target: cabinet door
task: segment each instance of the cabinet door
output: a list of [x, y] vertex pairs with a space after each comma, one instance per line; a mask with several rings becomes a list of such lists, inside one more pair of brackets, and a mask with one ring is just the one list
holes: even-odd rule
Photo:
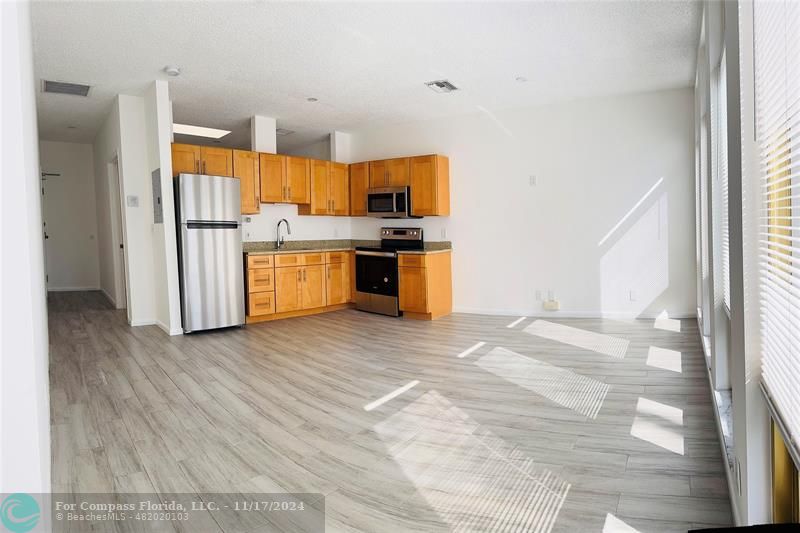
[[326, 282], [327, 286], [327, 305], [335, 305], [344, 303], [348, 300], [347, 287], [345, 282], [347, 279], [347, 285], [349, 285], [348, 273], [347, 272], [346, 263], [326, 264], [327, 276]]
[[277, 313], [298, 310], [302, 308], [302, 297], [301, 293], [302, 283], [302, 267], [283, 267], [275, 269], [275, 307]]
[[349, 276], [348, 297], [348, 302], [355, 302], [356, 280], [355, 252], [349, 252], [348, 255]]
[[259, 158], [257, 153], [248, 151], [238, 150], [233, 150], [233, 175], [240, 180], [241, 210], [242, 214], [256, 214], [260, 212], [259, 169]]
[[200, 172], [200, 147], [192, 145], [173, 143], [171, 147], [172, 155], [172, 171], [174, 177], [182, 173], [197, 174]]
[[201, 173], [205, 175], [225, 176], [229, 177], [233, 177], [233, 157], [232, 150], [223, 148], [213, 147], [207, 147], [203, 146], [201, 149]]
[[253, 293], [248, 295], [248, 315], [253, 316], [260, 316], [275, 313], [275, 301], [274, 292], [261, 292], [259, 293]]
[[286, 164], [285, 157], [280, 155], [262, 153], [259, 154], [260, 170], [260, 201], [266, 203], [277, 203], [286, 201], [285, 189], [286, 181]]
[[311, 197], [310, 214], [315, 215], [323, 215], [330, 214], [331, 206], [329, 193], [330, 171], [330, 161], [311, 160], [310, 164], [311, 168]]
[[286, 156], [286, 181], [287, 189], [286, 198], [288, 202], [299, 204], [310, 204], [310, 169], [309, 160], [299, 157], [294, 157]]
[[426, 269], [422, 268], [408, 267], [399, 267], [399, 309], [405, 311], [423, 313], [427, 313], [427, 298]]
[[248, 269], [248, 292], [251, 293], [271, 291], [274, 291], [274, 269], [269, 268]]
[[420, 216], [425, 215], [435, 215], [437, 203], [436, 188], [436, 156], [423, 156], [410, 158], [410, 177], [412, 208], [412, 214]]
[[407, 158], [390, 159], [386, 161], [387, 177], [387, 186], [405, 186], [409, 185], [409, 159]]
[[367, 189], [369, 186], [369, 162], [363, 162], [349, 165], [350, 210], [350, 216], [367, 216]]
[[388, 177], [386, 167], [386, 161], [371, 161], [369, 164], [369, 188], [384, 187], [388, 186]]
[[319, 265], [309, 266], [303, 267], [302, 296], [302, 309], [308, 309], [326, 306], [326, 286], [325, 265], [321, 264]]
[[329, 195], [331, 203], [331, 211], [333, 215], [340, 216], [348, 216], [350, 212], [349, 178], [348, 165], [339, 163], [331, 163], [330, 172], [330, 186]]

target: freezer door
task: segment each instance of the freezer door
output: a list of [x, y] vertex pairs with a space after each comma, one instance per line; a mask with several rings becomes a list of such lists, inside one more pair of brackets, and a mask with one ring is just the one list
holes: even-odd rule
[[190, 224], [181, 224], [181, 294], [184, 332], [240, 325], [245, 322], [245, 310], [243, 276], [243, 259], [240, 227], [211, 226], [207, 224]]
[[240, 179], [229, 177], [186, 174], [179, 174], [176, 180], [176, 187], [179, 200], [178, 205], [180, 223], [195, 221], [218, 221], [241, 222]]

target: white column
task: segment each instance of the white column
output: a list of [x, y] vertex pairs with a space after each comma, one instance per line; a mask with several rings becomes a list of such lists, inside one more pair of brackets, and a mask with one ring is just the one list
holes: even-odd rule
[[1, 106], [3, 144], [0, 148], [0, 248], [2, 255], [0, 270], [0, 409], [0, 493], [20, 492], [37, 493], [50, 491], [50, 459], [48, 341], [38, 146], [29, 4], [25, 2], [0, 2], [0, 47], [2, 51]]
[[351, 148], [351, 135], [347, 133], [335, 131], [330, 134], [330, 155], [331, 161], [342, 163], [352, 163]]
[[271, 153], [277, 153], [277, 143], [276, 130], [277, 126], [275, 117], [255, 116], [251, 117], [251, 151]]

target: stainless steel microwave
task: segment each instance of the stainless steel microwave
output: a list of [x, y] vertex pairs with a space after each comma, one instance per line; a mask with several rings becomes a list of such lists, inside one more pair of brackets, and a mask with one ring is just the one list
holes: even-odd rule
[[371, 188], [367, 190], [367, 212], [368, 216], [383, 218], [412, 218], [411, 194], [409, 186], [395, 187]]

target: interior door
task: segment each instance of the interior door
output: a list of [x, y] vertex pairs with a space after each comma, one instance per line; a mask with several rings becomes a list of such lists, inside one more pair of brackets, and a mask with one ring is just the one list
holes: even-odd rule
[[303, 267], [303, 284], [302, 303], [304, 309], [316, 308], [325, 306], [326, 302], [326, 286], [325, 265], [312, 265]]
[[301, 301], [302, 267], [281, 267], [275, 269], [275, 289], [276, 313], [299, 310], [302, 306]]

